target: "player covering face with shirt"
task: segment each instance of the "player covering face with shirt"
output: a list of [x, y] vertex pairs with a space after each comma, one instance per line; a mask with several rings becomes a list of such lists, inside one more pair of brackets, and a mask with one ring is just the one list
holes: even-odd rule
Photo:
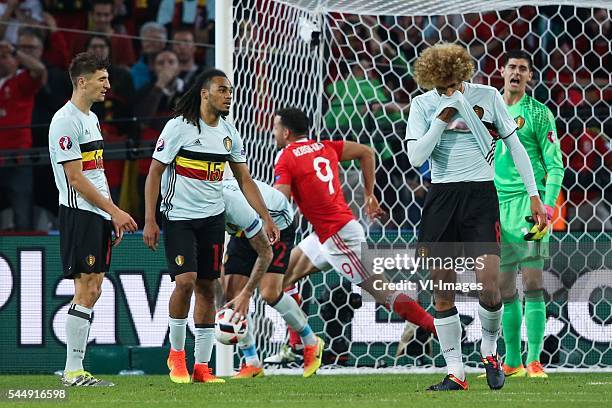
[[[502, 305], [498, 284], [499, 272], [499, 211], [491, 164], [494, 156], [496, 140], [501, 140], [510, 153], [529, 198], [530, 212], [540, 229], [546, 228], [546, 213], [538, 193], [530, 161], [516, 134], [516, 124], [508, 114], [500, 93], [492, 87], [467, 83], [473, 73], [473, 61], [466, 49], [456, 44], [441, 43], [425, 50], [415, 62], [415, 79], [419, 86], [430, 91], [416, 97], [412, 102], [406, 131], [407, 153], [413, 166], [420, 166], [431, 157], [432, 185], [425, 201], [419, 231], [420, 254], [431, 259], [464, 257], [475, 261], [476, 280], [483, 287], [479, 292], [479, 315], [482, 331], [481, 354], [489, 387], [494, 390], [503, 387], [505, 379], [497, 351], [497, 341], [501, 325]], [[443, 381], [430, 387], [430, 391], [466, 390], [468, 386], [466, 382], [461, 350], [461, 325], [458, 312], [454, 304], [455, 292], [452, 288], [457, 279], [454, 269], [430, 268], [431, 280], [451, 285], [434, 288], [436, 316], [435, 323], [442, 352], [447, 364], [448, 374]]]

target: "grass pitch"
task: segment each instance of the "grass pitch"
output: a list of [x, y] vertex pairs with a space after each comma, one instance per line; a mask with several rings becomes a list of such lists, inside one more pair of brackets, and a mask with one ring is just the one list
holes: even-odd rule
[[[485, 380], [468, 375], [470, 388], [468, 392], [434, 393], [424, 391], [428, 386], [442, 379], [443, 374], [427, 375], [408, 374], [394, 375], [322, 375], [307, 379], [296, 376], [270, 376], [251, 380], [229, 381], [224, 384], [174, 384], [165, 376], [100, 376], [113, 382], [117, 385], [112, 388], [67, 388], [67, 400], [41, 403], [45, 406], [59, 404], [63, 407], [183, 407], [195, 406], [206, 407], [282, 407], [338, 407], [347, 408], [427, 406], [462, 408], [480, 408], [500, 406], [522, 407], [608, 407], [612, 398], [612, 373], [567, 374], [555, 373], [546, 380], [522, 378], [508, 379], [502, 391], [489, 391]], [[56, 376], [21, 375], [9, 376], [0, 376], [0, 406], [42, 406], [31, 400], [20, 402], [8, 401], [5, 396], [8, 389], [58, 389], [62, 388]]]

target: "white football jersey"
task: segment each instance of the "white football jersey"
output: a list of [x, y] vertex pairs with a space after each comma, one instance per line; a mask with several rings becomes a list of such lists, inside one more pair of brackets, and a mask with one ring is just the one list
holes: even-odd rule
[[103, 158], [103, 151], [104, 145], [100, 127], [97, 116], [91, 110], [87, 115], [80, 110], [69, 100], [65, 105], [56, 112], [51, 121], [49, 132], [49, 151], [56, 185], [59, 192], [59, 204], [71, 208], [81, 209], [93, 212], [100, 215], [106, 219], [111, 219], [109, 214], [85, 200], [69, 183], [62, 164], [74, 160], [82, 160], [82, 168], [84, 176], [90, 181], [103, 196], [110, 197], [107, 181], [104, 171]]
[[[235, 179], [223, 180], [223, 192], [226, 209], [225, 210], [226, 229], [228, 233], [233, 235], [242, 231], [247, 238], [250, 238], [258, 233], [262, 227], [262, 222], [255, 210], [251, 207], [242, 193]], [[270, 214], [276, 224], [281, 231], [288, 227], [293, 222], [294, 212], [289, 200], [279, 191], [272, 187], [262, 182], [255, 180]]]
[[210, 127], [200, 119], [201, 132], [199, 134], [197, 127], [188, 123], [180, 116], [168, 121], [159, 137], [152, 158], [168, 165], [163, 174], [161, 182], [161, 212], [169, 220], [185, 220], [206, 218], [220, 214], [225, 208], [222, 189], [222, 180], [226, 162], [245, 163], [246, 159], [242, 141], [235, 127], [220, 118], [217, 127]]
[[[443, 183], [473, 181], [493, 181], [494, 170], [486, 159], [493, 153], [483, 154], [476, 135], [471, 132], [466, 123], [457, 113], [447, 125], [438, 143], [431, 153], [431, 178], [433, 183]], [[492, 123], [497, 130], [500, 137], [505, 138], [514, 132], [517, 128], [516, 123], [508, 113], [502, 97], [498, 90], [489, 86], [464, 82], [464, 89], [463, 96], [473, 109], [482, 113], [481, 121]], [[406, 140], [416, 140], [423, 136], [429, 129], [440, 102], [441, 97], [435, 89], [413, 98], [411, 105], [406, 132]], [[494, 141], [489, 143], [492, 150], [495, 145]]]

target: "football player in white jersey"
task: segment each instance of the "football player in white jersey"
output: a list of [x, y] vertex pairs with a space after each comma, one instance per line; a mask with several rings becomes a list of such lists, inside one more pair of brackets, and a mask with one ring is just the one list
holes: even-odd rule
[[97, 379], [83, 369], [82, 361], [84, 357], [90, 325], [93, 318], [93, 308], [101, 293], [101, 288], [105, 272], [110, 268], [111, 246], [116, 246], [121, 240], [124, 232], [131, 232], [137, 230], [137, 225], [130, 215], [118, 208], [112, 201], [104, 171], [103, 154], [103, 140], [97, 116], [89, 110], [94, 102], [103, 102], [110, 87], [107, 69], [108, 62], [90, 53], [80, 53], [71, 61], [69, 72], [73, 86], [72, 98], [53, 116], [49, 130], [49, 150], [55, 180], [59, 193], [60, 248], [64, 277], [74, 281], [75, 292], [66, 321], [67, 360], [62, 380], [65, 386], [113, 386], [110, 382]]
[[[279, 191], [264, 183], [256, 181], [269, 211], [281, 231], [279, 241], [273, 245], [273, 253], [269, 249], [265, 235], [262, 231], [261, 221], [240, 191], [237, 181], [230, 179], [223, 182], [224, 199], [226, 204], [226, 230], [232, 235], [228, 244], [224, 264], [224, 291], [226, 296], [232, 300], [245, 286], [259, 286], [261, 297], [282, 316], [290, 328], [299, 333], [304, 345], [316, 346], [318, 341], [309, 324], [306, 317], [293, 297], [283, 291], [283, 280], [289, 261], [290, 254], [294, 246], [295, 237], [294, 212], [289, 200]], [[252, 333], [253, 325], [248, 324], [249, 334], [238, 344], [246, 362], [232, 379], [245, 379], [264, 376], [264, 371], [256, 349], [255, 340]], [[317, 361], [315, 366], [305, 368], [303, 377], [309, 377], [315, 374], [321, 362]]]
[[[199, 382], [225, 382], [212, 374], [208, 366], [214, 342], [214, 321], [215, 309], [214, 282], [220, 277], [224, 239], [224, 205], [222, 189], [222, 178], [227, 161], [244, 195], [263, 220], [265, 233], [271, 245], [277, 241], [279, 233], [249, 172], [242, 141], [235, 127], [223, 118], [229, 114], [232, 98], [233, 88], [224, 72], [211, 68], [199, 75], [191, 87], [177, 103], [173, 119], [168, 121], [158, 139], [145, 185], [145, 223], [143, 238], [146, 245], [155, 250], [161, 234], [156, 221], [156, 206], [161, 184], [161, 208], [166, 256], [171, 278], [176, 284], [169, 302], [169, 318], [171, 350], [167, 361], [171, 380], [178, 383]], [[187, 371], [184, 348], [187, 320], [191, 297], [194, 292], [196, 297], [194, 313], [195, 333], [195, 363], [192, 379]], [[255, 288], [247, 284], [232, 302], [239, 318], [247, 314], [250, 298]]]
[[[461, 262], [469, 262], [475, 266], [476, 280], [483, 287], [479, 292], [479, 315], [482, 331], [481, 354], [489, 387], [496, 390], [503, 387], [505, 379], [497, 351], [497, 340], [501, 328], [502, 310], [501, 295], [497, 284], [499, 273], [499, 214], [497, 194], [493, 182], [492, 162], [496, 140], [501, 139], [509, 150], [531, 200], [531, 214], [541, 227], [546, 226], [546, 212], [539, 196], [529, 158], [516, 133], [516, 124], [507, 111], [501, 95], [494, 87], [469, 83], [474, 70], [473, 60], [465, 48], [455, 44], [441, 43], [425, 50], [415, 62], [414, 77], [419, 86], [430, 91], [414, 98], [411, 105], [406, 133], [408, 157], [414, 167], [421, 166], [431, 155], [432, 185], [425, 200], [419, 231], [419, 252], [427, 261], [439, 259], [465, 257]], [[455, 291], [436, 285], [434, 291], [436, 318], [434, 322], [443, 355], [447, 364], [448, 374], [443, 381], [430, 387], [431, 391], [467, 390], [468, 386], [465, 377], [461, 348], [461, 323], [454, 302]], [[443, 282], [452, 286], [456, 281], [455, 270], [430, 268], [433, 282]]]

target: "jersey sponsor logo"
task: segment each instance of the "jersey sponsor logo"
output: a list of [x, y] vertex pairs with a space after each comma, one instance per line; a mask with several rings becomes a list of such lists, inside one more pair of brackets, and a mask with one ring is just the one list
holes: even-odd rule
[[176, 265], [181, 266], [183, 266], [184, 262], [184, 257], [182, 255], [178, 255], [175, 257], [175, 261]]
[[91, 254], [87, 256], [85, 260], [87, 265], [90, 267], [92, 267], [95, 263], [96, 259], [94, 255]]
[[232, 139], [228, 136], [227, 136], [223, 139], [223, 143], [225, 148], [229, 153], [231, 151], [232, 147]]
[[518, 127], [518, 129], [521, 129], [525, 124], [525, 118], [521, 116], [519, 116], [515, 118], [515, 121]]
[[549, 142], [554, 143], [556, 140], [556, 135], [555, 131], [552, 130], [547, 133], [547, 138]]
[[242, 148], [240, 151], [240, 155], [244, 156], [246, 153], [245, 148]]
[[156, 144], [156, 146], [155, 150], [158, 152], [160, 152], [164, 150], [165, 146], [165, 142], [163, 138], [159, 138]]
[[72, 145], [73, 145], [71, 140], [69, 136], [62, 136], [59, 140], [59, 145], [61, 149], [65, 151], [71, 149]]
[[277, 182], [281, 177], [281, 175], [275, 175], [275, 182]]

